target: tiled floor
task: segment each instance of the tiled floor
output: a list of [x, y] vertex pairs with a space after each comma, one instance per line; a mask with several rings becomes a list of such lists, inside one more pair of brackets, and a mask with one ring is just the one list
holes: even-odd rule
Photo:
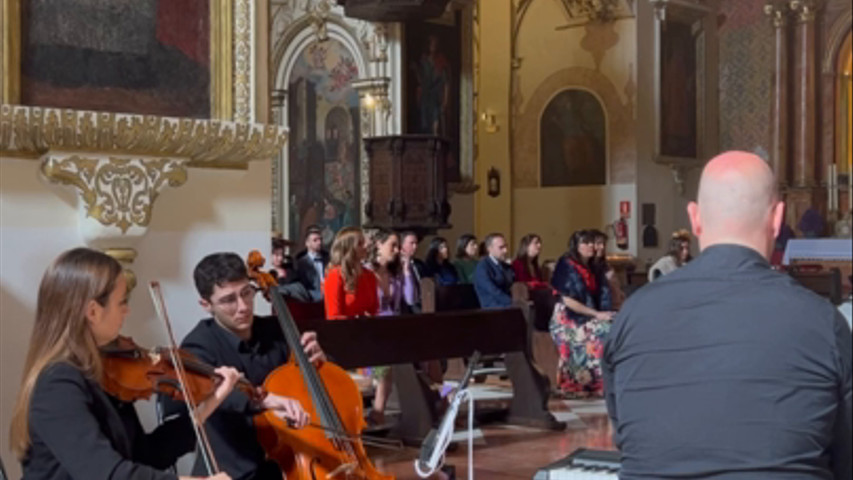
[[[550, 409], [568, 422], [568, 428], [560, 433], [502, 424], [482, 425], [480, 438], [475, 440], [474, 453], [475, 478], [479, 480], [500, 480], [521, 479], [530, 480], [537, 469], [563, 458], [577, 448], [612, 449], [611, 431], [604, 404], [602, 400], [576, 401], [552, 400]], [[413, 462], [418, 453], [417, 449], [409, 448], [401, 451], [393, 452], [376, 450], [371, 452], [375, 465], [385, 472], [394, 474], [398, 480], [413, 480], [419, 478], [413, 469]], [[467, 478], [468, 459], [467, 444], [467, 440], [460, 442], [458, 449], [447, 456], [446, 462], [456, 467], [457, 479], [462, 480]]]

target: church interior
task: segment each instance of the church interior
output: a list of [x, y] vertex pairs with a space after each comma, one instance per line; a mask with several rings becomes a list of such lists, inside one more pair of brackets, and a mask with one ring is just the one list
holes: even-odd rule
[[[326, 251], [347, 227], [415, 233], [418, 258], [464, 255], [466, 234], [478, 242], [504, 238], [510, 261], [536, 242], [535, 274], [544, 286], [577, 231], [605, 239], [606, 259], [623, 294], [614, 307], [653, 279], [652, 271], [681, 238], [688, 258], [700, 256], [700, 245], [691, 235], [687, 206], [697, 195], [705, 162], [724, 151], [750, 152], [771, 165], [787, 208], [772, 264], [793, 269], [811, 289], [850, 309], [853, 216], [853, 68], [850, 0], [69, 0], [0, 0], [0, 157], [0, 457], [9, 479], [21, 478], [22, 469], [8, 436], [23, 375], [42, 275], [57, 255], [79, 246], [101, 251], [120, 262], [131, 289], [122, 334], [145, 346], [169, 345], [169, 336], [148, 293], [149, 282], [158, 281], [178, 341], [204, 317], [192, 272], [201, 259], [213, 252], [262, 253], [261, 271], [274, 269], [271, 238], [293, 258], [315, 234]], [[461, 382], [474, 349], [492, 360], [478, 364], [470, 384], [475, 411], [473, 451], [467, 446], [468, 402], [462, 399], [444, 468], [423, 478], [468, 478], [469, 453], [477, 479], [527, 479], [578, 449], [616, 450], [604, 398], [560, 391], [559, 350], [548, 330], [555, 304], [529, 282], [512, 286], [512, 314], [464, 304], [475, 289], [451, 290], [438, 274], [418, 284], [418, 310], [389, 329], [365, 323], [361, 332], [344, 322], [317, 322], [312, 307], [289, 307], [298, 325], [304, 316], [329, 357], [354, 377], [368, 409], [381, 388], [380, 365], [393, 365], [393, 386], [385, 419], [367, 429], [398, 448], [366, 446], [375, 468], [402, 480], [420, 478], [413, 465], [430, 428], [438, 428], [453, 396], [432, 400]], [[147, 430], [158, 424], [157, 401], [142, 400], [135, 407]], [[257, 295], [254, 312], [264, 316], [281, 309]], [[194, 456], [179, 460], [176, 472], [188, 476]], [[396, 235], [405, 253], [407, 233]]]

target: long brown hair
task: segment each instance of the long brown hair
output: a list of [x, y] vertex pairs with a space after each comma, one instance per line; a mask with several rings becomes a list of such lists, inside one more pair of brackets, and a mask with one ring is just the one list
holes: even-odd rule
[[24, 370], [24, 374], [10, 429], [10, 446], [19, 458], [24, 458], [30, 446], [30, 436], [28, 419], [32, 395], [39, 375], [50, 365], [63, 361], [72, 364], [90, 378], [100, 381], [102, 366], [97, 344], [86, 319], [85, 311], [91, 299], [105, 307], [123, 269], [116, 260], [100, 252], [84, 248], [76, 248], [61, 254], [47, 269], [41, 281], [38, 294], [36, 315]]
[[335, 237], [331, 249], [329, 268], [336, 267], [340, 267], [341, 272], [344, 282], [346, 291], [353, 292], [356, 290], [357, 280], [362, 267], [361, 260], [357, 256], [357, 247], [364, 242], [364, 236], [362, 230], [357, 227], [347, 227], [340, 230]]
[[520, 260], [529, 274], [536, 279], [541, 279], [542, 277], [538, 256], [531, 258], [528, 254], [528, 249], [531, 243], [535, 241], [541, 242], [541, 238], [538, 234], [532, 233], [524, 236], [520, 241], [519, 247], [517, 251], [515, 259]]

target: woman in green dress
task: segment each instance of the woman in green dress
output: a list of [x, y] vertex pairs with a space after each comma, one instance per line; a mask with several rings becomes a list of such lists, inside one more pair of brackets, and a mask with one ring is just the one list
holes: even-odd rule
[[479, 245], [475, 236], [471, 234], [465, 234], [460, 236], [457, 242], [456, 259], [452, 262], [457, 271], [459, 279], [459, 283], [463, 284], [468, 283], [473, 283], [474, 271], [478, 262], [478, 255]]

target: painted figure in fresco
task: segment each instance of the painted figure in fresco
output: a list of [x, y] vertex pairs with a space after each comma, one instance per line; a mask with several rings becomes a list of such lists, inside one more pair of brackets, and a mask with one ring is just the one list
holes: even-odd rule
[[434, 35], [429, 35], [427, 49], [413, 68], [418, 82], [417, 95], [417, 104], [419, 112], [419, 132], [447, 136], [447, 115], [450, 92], [450, 81], [451, 75], [449, 62], [443, 53], [438, 50], [438, 37]]
[[562, 91], [550, 101], [542, 115], [540, 129], [541, 186], [559, 186], [600, 185], [606, 182], [606, 140], [604, 112], [599, 101], [589, 92], [576, 89]]

